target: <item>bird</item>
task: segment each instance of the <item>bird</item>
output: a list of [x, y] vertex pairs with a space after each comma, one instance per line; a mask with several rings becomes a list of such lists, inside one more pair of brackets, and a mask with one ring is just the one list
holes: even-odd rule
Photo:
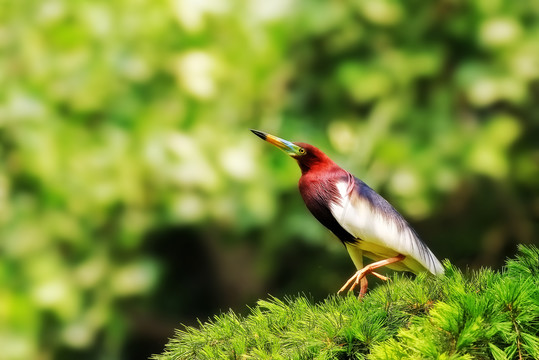
[[[347, 289], [350, 293], [360, 284], [358, 299], [364, 297], [368, 289], [367, 275], [371, 274], [383, 280], [389, 279], [374, 270], [384, 266], [397, 271], [408, 271], [414, 273], [428, 272], [437, 275], [445, 272], [442, 264], [398, 211], [385, 199], [364, 182], [339, 166], [317, 147], [303, 142], [291, 142], [258, 130], [250, 129], [254, 134], [277, 147], [296, 160], [302, 173], [298, 183], [299, 191], [307, 208], [318, 221], [328, 229], [343, 243], [357, 270], [339, 290], [338, 295]], [[374, 262], [364, 266], [364, 256]]]

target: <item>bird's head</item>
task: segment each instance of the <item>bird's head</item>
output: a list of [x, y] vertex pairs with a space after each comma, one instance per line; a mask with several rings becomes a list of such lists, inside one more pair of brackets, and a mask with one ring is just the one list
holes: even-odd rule
[[282, 150], [297, 161], [303, 173], [317, 165], [329, 165], [334, 164], [332, 160], [319, 149], [312, 145], [300, 142], [291, 142], [261, 131], [250, 129], [253, 133], [262, 139], [274, 145]]

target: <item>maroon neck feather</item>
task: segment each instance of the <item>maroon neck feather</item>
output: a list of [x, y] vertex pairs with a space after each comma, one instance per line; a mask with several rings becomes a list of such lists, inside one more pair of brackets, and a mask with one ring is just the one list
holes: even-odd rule
[[357, 240], [341, 226], [332, 215], [329, 207], [332, 202], [339, 202], [339, 196], [336, 184], [340, 181], [348, 181], [350, 174], [341, 168], [319, 149], [311, 145], [303, 143], [294, 143], [306, 150], [306, 155], [295, 157], [302, 172], [302, 176], [299, 180], [299, 189], [302, 197], [307, 207], [314, 216], [319, 221], [330, 230], [344, 243], [353, 243]]

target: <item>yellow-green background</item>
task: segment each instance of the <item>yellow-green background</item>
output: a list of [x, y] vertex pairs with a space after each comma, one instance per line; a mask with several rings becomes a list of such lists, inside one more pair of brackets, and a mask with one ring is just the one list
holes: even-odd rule
[[300, 173], [293, 160], [248, 132], [253, 127], [290, 140], [313, 143], [389, 199], [405, 215], [437, 255], [462, 267], [499, 266], [519, 243], [538, 243], [539, 223], [539, 1], [485, 0], [398, 1], [202, 0], [0, 0], [0, 359], [136, 359], [160, 352], [174, 328], [231, 308], [240, 311], [260, 297], [305, 292], [317, 300], [337, 290], [354, 269], [343, 247], [306, 211], [295, 186]]

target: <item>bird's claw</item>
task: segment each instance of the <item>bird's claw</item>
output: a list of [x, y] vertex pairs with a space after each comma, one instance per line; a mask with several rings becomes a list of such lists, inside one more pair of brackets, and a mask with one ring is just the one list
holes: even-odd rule
[[348, 291], [353, 291], [354, 288], [359, 284], [362, 279], [365, 279], [365, 277], [367, 273], [366, 269], [361, 269], [356, 272], [341, 288], [338, 292], [339, 294], [345, 290], [349, 287], [350, 287]]
[[357, 271], [339, 290], [337, 294], [341, 293], [349, 287], [348, 292], [353, 291], [357, 285], [361, 284], [360, 292], [358, 297], [360, 298], [364, 296], [367, 291], [367, 287], [368, 285], [366, 277], [369, 273], [377, 277], [382, 280], [387, 281], [391, 279], [378, 273], [373, 271], [367, 267]]
[[386, 281], [390, 280], [390, 278], [382, 275], [376, 272], [372, 271], [371, 274], [375, 276], [384, 281]]

